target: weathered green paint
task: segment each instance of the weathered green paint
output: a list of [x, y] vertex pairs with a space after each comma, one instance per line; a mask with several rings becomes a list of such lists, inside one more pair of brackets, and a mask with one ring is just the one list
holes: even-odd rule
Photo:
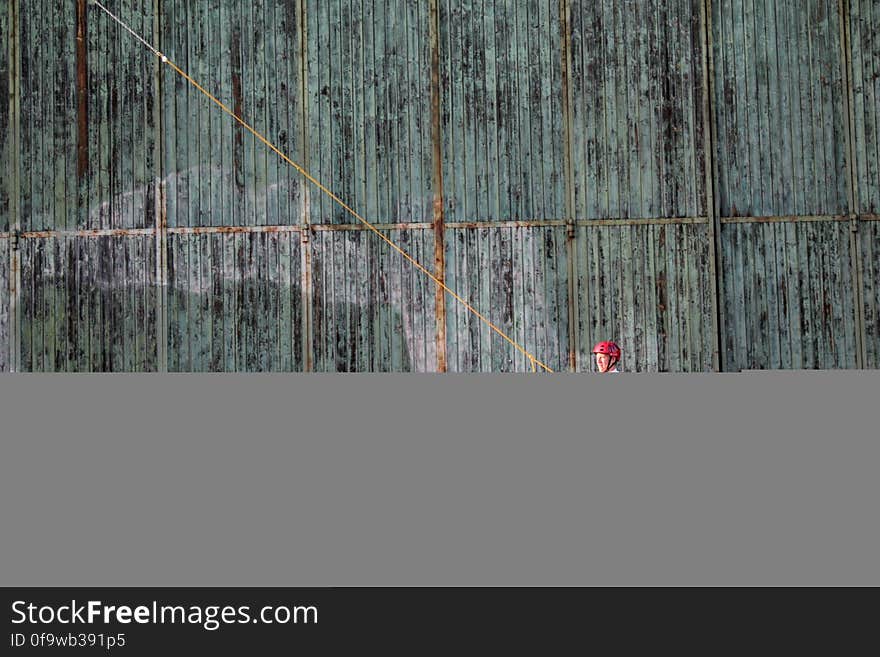
[[880, 213], [880, 113], [878, 109], [880, 105], [880, 3], [876, 0], [849, 0], [850, 12], [850, 30], [854, 102], [854, 120], [856, 152], [856, 170], [858, 213]]
[[849, 266], [849, 224], [842, 222], [806, 222], [779, 224], [732, 224], [724, 228], [725, 268], [724, 276], [727, 313], [731, 320], [726, 327], [725, 347], [731, 369], [793, 368], [798, 369], [852, 368], [856, 366], [856, 340], [853, 283]]
[[[748, 0], [741, 5], [714, 3], [717, 148], [721, 213], [725, 216], [846, 215], [849, 211], [846, 80], [843, 67], [840, 15], [836, 1], [825, 0], [767, 2]], [[721, 231], [725, 319], [724, 344], [727, 369], [856, 367], [859, 361], [859, 318], [856, 306], [856, 285], [851, 264], [852, 247], [847, 223], [810, 221], [757, 224], [724, 223]]]
[[860, 228], [861, 238], [861, 261], [863, 265], [863, 284], [864, 314], [866, 343], [866, 367], [875, 368], [880, 368], [880, 222], [876, 221], [861, 222]]
[[[614, 337], [624, 346], [626, 370], [704, 371], [712, 368], [718, 319], [727, 368], [855, 367], [864, 330], [865, 366], [880, 367], [880, 247], [877, 222], [858, 221], [856, 234], [838, 216], [879, 211], [878, 0], [837, 0], [631, 2], [551, 0], [438, 0], [438, 81], [431, 82], [430, 4], [413, 0], [257, 0], [248, 4], [226, 0], [117, 0], [110, 8], [371, 221], [413, 227], [387, 233], [429, 268], [442, 255], [449, 285], [554, 369], [590, 369], [589, 347], [599, 338]], [[19, 359], [24, 370], [340, 371], [435, 370], [438, 321], [446, 327], [450, 371], [529, 371], [527, 359], [447, 297], [445, 318], [435, 302], [435, 286], [367, 231], [346, 215], [93, 6], [74, 0], [34, 0], [13, 25], [9, 2], [0, 9], [0, 33], [10, 36], [0, 60], [0, 126], [0, 371]], [[10, 219], [19, 218], [25, 231], [54, 231], [11, 245]], [[143, 235], [75, 236], [65, 230], [144, 229]], [[238, 227], [242, 233], [179, 234], [175, 228]], [[852, 133], [855, 200], [849, 200], [847, 132]], [[86, 10], [82, 44], [76, 42], [79, 5]], [[766, 223], [729, 223], [724, 218], [775, 217]], [[432, 130], [432, 97], [440, 100], [439, 129]], [[715, 257], [720, 262], [718, 300], [712, 295]], [[442, 198], [443, 226], [438, 228], [433, 202]], [[12, 57], [21, 48], [20, 74]]]
[[565, 218], [565, 198], [560, 53], [559, 3], [552, 0], [524, 2], [445, 2], [440, 4], [441, 72], [443, 103], [443, 141], [446, 221], [502, 220], [547, 217]]
[[157, 328], [154, 277], [155, 269], [153, 243], [150, 237], [105, 237], [86, 239], [73, 237], [22, 241], [21, 329], [22, 333], [21, 362], [23, 371], [152, 371], [156, 369]]
[[[522, 2], [448, 2], [440, 2], [440, 28], [444, 201], [447, 223], [470, 221], [506, 221], [566, 217], [566, 195], [561, 57], [562, 39], [559, 1], [549, 0]], [[487, 228], [446, 233], [446, 277], [451, 287], [553, 369], [568, 368], [568, 277], [565, 228]], [[457, 304], [450, 302], [447, 311], [448, 370], [452, 371], [531, 371], [531, 363], [518, 351]]]
[[[708, 264], [704, 261], [708, 250], [708, 229], [706, 225], [660, 225], [583, 228], [578, 231], [579, 295], [581, 343], [583, 347], [578, 355], [578, 370], [588, 371], [592, 368], [590, 348], [599, 339], [615, 339], [624, 351], [623, 366], [626, 371], [711, 371], [713, 352], [711, 317], [708, 312], [711, 291]], [[641, 258], [626, 258], [624, 248], [631, 248], [642, 254]]]
[[169, 280], [168, 301], [169, 371], [301, 371], [300, 242], [299, 232], [191, 235], [169, 235]]
[[715, 113], [718, 129], [719, 192], [722, 216], [752, 216], [790, 214], [838, 214], [847, 212], [844, 81], [840, 64], [840, 28], [836, 2], [825, 0], [746, 0], [742, 3], [713, 2], [713, 17], [715, 74]]
[[[448, 231], [446, 239], [447, 283], [476, 308], [484, 308], [487, 318], [553, 369], [564, 370], [568, 363], [566, 227], [538, 228], [487, 227], [477, 229]], [[457, 303], [449, 306], [447, 320], [449, 372], [532, 371], [531, 364], [525, 356]]]
[[[208, 90], [295, 161], [302, 160], [300, 101], [299, 28], [295, 3], [276, 0], [246, 4], [231, 0], [208, 0], [198, 3], [162, 0], [161, 40], [167, 56], [202, 83]], [[295, 171], [173, 71], [163, 66], [163, 90], [164, 152], [163, 174], [167, 187], [169, 226], [291, 225], [300, 223], [303, 182]]]
[[[880, 5], [878, 0], [849, 0], [849, 31], [851, 62], [854, 147], [854, 181], [855, 213], [880, 214], [880, 99]], [[859, 222], [857, 236], [860, 253], [856, 265], [862, 284], [862, 312], [865, 367], [880, 368], [880, 230], [875, 222]]]
[[703, 169], [702, 47], [699, 2], [684, 0], [666, 3], [622, 3], [608, 1], [592, 3], [572, 3], [573, 162], [575, 185], [575, 211], [577, 218], [690, 216], [706, 214]]
[[[382, 0], [370, 6], [353, 0], [309, 1], [305, 3], [307, 20], [307, 59], [310, 168], [313, 174], [368, 220], [375, 223], [431, 222], [433, 202], [430, 89], [429, 4], [418, 0]], [[324, 195], [312, 194], [311, 219], [313, 223], [352, 223], [357, 221]]]
[[10, 370], [10, 362], [9, 319], [10, 315], [9, 298], [9, 240], [5, 238], [0, 238], [0, 372], [5, 372]]
[[[314, 234], [311, 241], [313, 265], [313, 307], [315, 371], [434, 371], [436, 367], [436, 350], [433, 293], [434, 283], [416, 272], [385, 244], [370, 234], [359, 231], [321, 231]], [[421, 262], [430, 262], [433, 255], [433, 232], [429, 230], [390, 231], [389, 237]]]

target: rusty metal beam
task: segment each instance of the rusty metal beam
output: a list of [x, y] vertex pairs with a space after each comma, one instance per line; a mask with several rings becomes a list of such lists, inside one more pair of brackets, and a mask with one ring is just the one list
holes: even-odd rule
[[[381, 231], [429, 230], [434, 230], [435, 226], [434, 223], [418, 222], [420, 223], [399, 223], [373, 224], [373, 227]], [[361, 231], [370, 231], [370, 228], [362, 224], [310, 224], [309, 228], [314, 231], [340, 232]], [[444, 225], [449, 228], [449, 223]]]
[[150, 237], [157, 234], [157, 228], [131, 228], [129, 229], [99, 229], [67, 230], [55, 230], [25, 231], [20, 234], [21, 239], [46, 239], [69, 238], [125, 237]]
[[298, 233], [302, 231], [304, 227], [297, 225], [262, 225], [260, 226], [210, 226], [188, 227], [172, 227], [167, 229], [169, 234], [182, 235], [232, 234], [241, 233]]
[[[445, 284], [445, 217], [442, 148], [441, 119], [440, 51], [439, 38], [439, 13], [438, 0], [429, 0], [429, 29], [431, 76], [431, 128], [432, 150], [433, 219], [434, 243], [434, 276]], [[435, 306], [436, 326], [435, 335], [437, 368], [438, 372], [447, 372], [446, 299], [445, 291], [435, 283]]]
[[817, 222], [843, 222], [851, 220], [849, 215], [785, 215], [781, 216], [764, 216], [756, 217], [752, 216], [736, 217], [722, 217], [720, 220], [722, 224], [766, 223], [794, 223]]
[[[19, 239], [89, 238], [108, 237], [151, 237], [163, 232], [168, 235], [189, 235], [324, 232], [349, 232], [371, 230], [362, 224], [313, 224], [242, 226], [186, 226], [168, 227], [166, 219], [149, 228], [133, 228], [29, 231], [18, 233]], [[710, 223], [706, 217], [682, 217], [674, 218], [606, 219], [568, 221], [564, 220], [479, 221], [463, 222], [444, 222], [444, 230], [480, 230], [485, 229], [554, 227], [558, 228], [581, 227], [609, 227], [665, 225], [700, 225]], [[720, 224], [777, 223], [832, 222], [851, 222], [854, 216], [860, 222], [880, 221], [880, 214], [860, 214], [856, 215], [806, 215], [719, 217]], [[420, 222], [409, 223], [373, 224], [377, 230], [384, 231], [435, 230], [435, 224]], [[14, 234], [10, 231], [0, 233], [0, 239], [9, 239]], [[157, 197], [157, 203], [163, 201], [163, 197]], [[165, 208], [162, 203], [156, 208]]]
[[87, 36], [87, 0], [77, 0], [76, 11], [76, 68], [77, 72], [76, 85], [77, 107], [77, 176], [80, 180], [87, 175], [89, 167], [88, 148], [88, 67]]

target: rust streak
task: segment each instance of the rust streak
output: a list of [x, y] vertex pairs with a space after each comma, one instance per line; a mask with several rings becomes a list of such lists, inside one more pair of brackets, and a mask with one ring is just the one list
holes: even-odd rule
[[[434, 276], [445, 284], [445, 235], [444, 192], [442, 162], [441, 105], [439, 41], [439, 17], [438, 0], [431, 0], [429, 9], [430, 17], [431, 79], [431, 126], [434, 200], [433, 205], [434, 252]], [[444, 289], [438, 283], [435, 287], [436, 347], [437, 371], [447, 372], [446, 302]]]
[[445, 224], [447, 228], [454, 229], [471, 229], [494, 228], [519, 228], [542, 227], [566, 226], [566, 221], [562, 220], [517, 220], [515, 221], [478, 221], [450, 222]]
[[[394, 223], [392, 224], [372, 224], [372, 227], [378, 230], [398, 231], [413, 230], [429, 230], [433, 229], [433, 223]], [[309, 224], [310, 229], [316, 231], [365, 231], [371, 229], [361, 224]]]
[[70, 237], [136, 237], [151, 236], [155, 234], [154, 228], [131, 228], [129, 229], [87, 229], [76, 231], [62, 231], [54, 230], [21, 232], [20, 237], [23, 239], [48, 239]]
[[189, 235], [223, 234], [246, 233], [280, 233], [299, 232], [302, 230], [300, 226], [284, 225], [269, 225], [265, 226], [212, 226], [190, 227], [178, 227], [167, 229], [170, 234]]
[[842, 222], [851, 220], [847, 215], [785, 215], [783, 216], [745, 216], [721, 217], [721, 223], [725, 224], [748, 223], [791, 223], [814, 222]]
[[87, 0], [77, 0], [76, 15], [77, 26], [76, 31], [77, 100], [77, 175], [79, 179], [85, 178], [89, 168], [88, 145], [88, 88], [87, 84], [88, 76], [87, 26]]

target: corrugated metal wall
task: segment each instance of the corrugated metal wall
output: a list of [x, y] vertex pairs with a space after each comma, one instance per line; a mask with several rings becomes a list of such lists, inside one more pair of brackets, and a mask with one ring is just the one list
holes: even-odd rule
[[[424, 0], [383, 0], [368, 4], [351, 0], [306, 3], [305, 103], [308, 149], [306, 160], [309, 170], [372, 224], [402, 224], [386, 234], [418, 260], [430, 266], [433, 256], [433, 234], [423, 226], [433, 218], [429, 8]], [[348, 225], [354, 230], [314, 232], [310, 244], [313, 268], [311, 296], [315, 371], [431, 371], [436, 369], [434, 285], [373, 235], [360, 231], [361, 224], [323, 194], [311, 189], [308, 220], [313, 226]]]
[[[142, 48], [105, 20], [79, 20], [76, 3], [53, 0], [40, 0], [19, 6], [18, 20], [21, 76], [19, 142], [16, 163], [20, 170], [17, 219], [21, 230], [18, 358], [24, 371], [140, 371], [157, 369], [156, 239], [147, 232], [155, 223], [154, 184], [156, 165], [153, 155], [157, 131], [151, 103], [157, 92], [152, 74], [153, 63], [143, 56]], [[138, 32], [149, 34], [154, 17], [150, 8], [134, 2], [122, 2], [117, 8]]]
[[22, 240], [21, 259], [21, 370], [26, 371], [87, 371], [108, 372], [155, 371], [157, 367], [157, 337], [155, 262], [154, 239], [135, 235], [123, 237], [57, 237]]
[[[448, 229], [445, 239], [447, 283], [472, 304], [483, 309], [490, 320], [554, 369], [565, 369], [568, 361], [568, 303], [565, 228], [562, 224], [566, 214], [564, 160], [563, 105], [560, 64], [561, 34], [558, 2], [443, 2], [439, 6], [439, 42], [444, 211]], [[449, 371], [528, 371], [532, 368], [524, 355], [461, 307], [450, 301], [447, 324]]]
[[[856, 281], [852, 278], [848, 199], [846, 89], [841, 58], [841, 24], [836, 0], [781, 0], [774, 2], [747, 0], [742, 3], [714, 3], [713, 18], [718, 189], [721, 216], [724, 316], [724, 350], [728, 369], [856, 367], [859, 349], [856, 325]], [[738, 217], [779, 217], [767, 223], [746, 223]]]
[[[303, 349], [300, 224], [303, 220], [304, 184], [292, 169], [181, 77], [165, 71], [162, 77], [162, 177], [167, 218], [167, 318], [168, 370], [173, 371], [302, 371]], [[196, 3], [179, 0], [162, 0], [161, 43], [166, 54], [232, 109], [297, 161], [303, 157], [300, 51], [301, 29], [294, 3], [223, 0]]]
[[[313, 174], [553, 369], [591, 369], [589, 349], [600, 338], [621, 341], [627, 371], [880, 366], [880, 143], [878, 133], [880, 0], [631, 1], [507, 0], [328, 0], [199, 0], [115, 0], [108, 7]], [[0, 171], [0, 370], [359, 371], [528, 371], [530, 362], [451, 299], [437, 305], [434, 285], [345, 213], [86, 0], [12, 0], [0, 8], [0, 33], [10, 36], [0, 55], [0, 150], [6, 164]]]
[[673, 2], [627, 3], [613, 2], [571, 3], [571, 152], [574, 211], [577, 220], [604, 220], [577, 230], [578, 369], [590, 368], [590, 349], [599, 339], [618, 339], [624, 352], [623, 369], [655, 371], [705, 371], [713, 368], [713, 332], [709, 266], [709, 238], [705, 181], [705, 136], [702, 14], [700, 1], [678, 0]]
[[718, 188], [721, 216], [830, 215], [847, 213], [846, 143], [844, 102], [846, 91], [841, 64], [840, 26], [836, 0], [745, 0], [741, 3], [714, 2], [713, 20], [717, 134]]
[[876, 0], [850, 0], [850, 22], [851, 62], [853, 82], [853, 111], [855, 166], [855, 195], [858, 212], [875, 220], [860, 224], [861, 256], [860, 262], [863, 288], [863, 312], [865, 328], [866, 366], [874, 368], [880, 367], [880, 224], [877, 220], [880, 213], [880, 95], [880, 2]]

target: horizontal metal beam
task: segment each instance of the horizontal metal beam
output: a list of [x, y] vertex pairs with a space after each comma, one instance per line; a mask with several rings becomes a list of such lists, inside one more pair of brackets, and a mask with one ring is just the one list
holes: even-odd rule
[[850, 216], [846, 215], [784, 215], [786, 216], [732, 217], [721, 217], [721, 224], [768, 223], [797, 223], [820, 222], [845, 222], [850, 220]]
[[132, 228], [130, 229], [94, 229], [74, 231], [58, 230], [34, 231], [25, 231], [19, 234], [20, 239], [41, 239], [64, 238], [73, 238], [78, 237], [85, 238], [108, 237], [150, 237], [156, 234], [155, 228]]
[[188, 227], [168, 227], [166, 230], [168, 234], [189, 235], [222, 234], [253, 233], [261, 234], [270, 233], [299, 233], [303, 228], [299, 225], [268, 225], [264, 226], [210, 226]]
[[[168, 227], [166, 232], [171, 235], [298, 233], [307, 230], [318, 232], [338, 232], [365, 231], [371, 229], [361, 224], [311, 224], [306, 228], [300, 225]], [[20, 239], [85, 238], [108, 237], [153, 237], [156, 233], [156, 227], [146, 228], [106, 229], [25, 231], [19, 234]], [[854, 217], [847, 215], [807, 215], [720, 217], [721, 224], [831, 222], [847, 222], [854, 218], [859, 221], [880, 221], [880, 214], [861, 214]], [[613, 227], [643, 225], [699, 225], [708, 223], [708, 217], [680, 217], [676, 218], [650, 218], [578, 220], [573, 223], [579, 227]], [[540, 220], [448, 222], [444, 226], [449, 229], [469, 230], [496, 228], [527, 228], [550, 227], [564, 228], [568, 225], [565, 220]], [[433, 223], [399, 223], [372, 224], [378, 231], [434, 230]], [[0, 232], [0, 239], [10, 239], [14, 234], [10, 232]]]
[[631, 226], [646, 225], [667, 225], [708, 224], [709, 218], [704, 216], [702, 217], [683, 217], [661, 218], [631, 218], [582, 220], [575, 221], [576, 226], [597, 227]]

